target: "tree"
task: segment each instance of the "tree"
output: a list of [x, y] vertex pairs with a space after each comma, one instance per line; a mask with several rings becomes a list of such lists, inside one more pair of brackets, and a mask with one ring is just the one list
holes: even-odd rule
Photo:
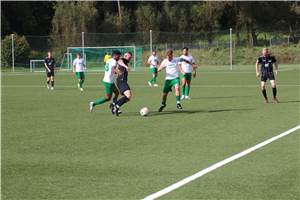
[[65, 48], [68, 46], [77, 46], [81, 44], [81, 32], [95, 32], [96, 28], [97, 11], [95, 7], [93, 2], [87, 2], [82, 1], [78, 2], [59, 2], [55, 9], [55, 14], [52, 20], [52, 39], [54, 47]]
[[[30, 47], [25, 37], [24, 36], [20, 36], [16, 34], [14, 34], [14, 53], [15, 63], [23, 63], [27, 61], [30, 51]], [[2, 41], [1, 50], [1, 65], [4, 66], [11, 66], [12, 62], [12, 40], [11, 35], [7, 35]]]
[[[160, 28], [160, 23], [162, 19], [162, 16], [159, 10], [155, 10], [152, 6], [148, 5], [140, 5], [135, 12], [136, 20], [136, 30], [139, 32], [144, 32], [148, 33], [150, 29], [151, 31], [152, 29], [155, 34], [153, 36], [153, 41], [155, 42], [158, 36], [158, 35]], [[149, 40], [148, 34], [144, 35], [143, 34], [143, 38], [138, 38], [140, 39], [144, 42]]]

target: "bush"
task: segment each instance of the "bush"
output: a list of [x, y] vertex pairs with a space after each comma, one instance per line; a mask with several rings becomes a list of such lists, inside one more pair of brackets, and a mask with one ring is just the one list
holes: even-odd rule
[[[29, 44], [24, 36], [20, 36], [16, 34], [14, 34], [14, 55], [15, 63], [23, 63], [28, 61], [28, 57], [30, 53], [30, 48]], [[11, 66], [12, 64], [12, 44], [11, 35], [8, 35], [2, 40], [1, 45], [1, 65], [4, 67]]]

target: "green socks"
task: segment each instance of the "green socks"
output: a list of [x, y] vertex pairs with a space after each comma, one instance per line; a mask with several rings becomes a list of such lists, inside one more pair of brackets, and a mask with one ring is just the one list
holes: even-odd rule
[[155, 84], [156, 82], [156, 77], [154, 77], [150, 80], [151, 84]]
[[93, 105], [95, 106], [96, 105], [102, 104], [107, 101], [104, 97], [101, 98], [95, 101]]
[[180, 103], [180, 96], [176, 96], [176, 102], [179, 103]]
[[186, 86], [182, 86], [182, 90], [181, 93], [182, 91], [182, 96], [184, 96], [186, 92], [185, 93]]
[[81, 89], [84, 82], [84, 80], [82, 78], [79, 82], [80, 87]]

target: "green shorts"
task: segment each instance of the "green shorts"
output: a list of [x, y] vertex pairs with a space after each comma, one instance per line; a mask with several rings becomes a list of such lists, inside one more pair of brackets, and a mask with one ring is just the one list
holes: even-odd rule
[[111, 94], [117, 90], [117, 89], [114, 83], [108, 83], [103, 81], [102, 83], [103, 83], [105, 94], [113, 95]]
[[181, 79], [185, 78], [185, 79], [190, 81], [192, 78], [192, 73], [185, 73], [187, 74], [180, 73], [180, 77]]
[[157, 74], [157, 68], [150, 68], [150, 72], [153, 74]]
[[84, 79], [85, 77], [84, 72], [77, 72], [75, 73], [77, 78], [80, 79]]
[[173, 91], [172, 90], [173, 85], [174, 87], [178, 84], [180, 83], [179, 78], [174, 78], [176, 79], [166, 80], [165, 80], [163, 88], [163, 92], [166, 93], [171, 92], [169, 91]]

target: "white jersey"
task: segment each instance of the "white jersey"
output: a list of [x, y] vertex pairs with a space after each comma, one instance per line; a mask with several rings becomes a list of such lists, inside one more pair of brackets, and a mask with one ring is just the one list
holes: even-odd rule
[[178, 63], [180, 59], [181, 58], [173, 58], [170, 62], [168, 59], [164, 59], [161, 64], [161, 67], [166, 68], [166, 80], [171, 80], [177, 78], [178, 78]]
[[148, 59], [148, 63], [152, 63], [150, 64], [150, 68], [156, 68], [158, 63], [158, 57], [153, 55], [151, 55]]
[[117, 65], [117, 61], [115, 59], [111, 58], [106, 62], [104, 69], [105, 67], [105, 72], [104, 76], [103, 81], [109, 83], [113, 83], [114, 79], [114, 72]]
[[82, 58], [76, 58], [73, 62], [73, 66], [75, 66], [75, 71], [78, 72], [84, 72], [85, 62], [84, 64], [84, 59]]
[[[186, 73], [192, 73], [192, 65], [184, 61], [182, 61], [180, 62], [182, 70]], [[192, 56], [191, 55], [185, 56], [186, 55], [181, 55], [180, 58], [181, 58], [190, 62], [190, 63], [194, 63], [194, 60]]]

